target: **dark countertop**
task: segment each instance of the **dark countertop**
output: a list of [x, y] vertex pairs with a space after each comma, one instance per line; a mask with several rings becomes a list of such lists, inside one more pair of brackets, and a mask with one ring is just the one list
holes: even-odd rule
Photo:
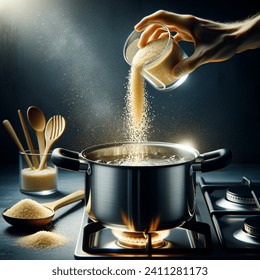
[[[43, 230], [48, 230], [53, 232], [62, 234], [69, 238], [69, 243], [64, 246], [50, 249], [39, 249], [25, 248], [21, 247], [16, 244], [19, 237], [34, 233], [39, 230], [30, 231], [18, 229], [11, 226], [1, 217], [0, 220], [0, 259], [5, 260], [35, 259], [36, 260], [53, 260], [57, 259], [64, 260], [74, 259], [74, 252], [79, 232], [82, 217], [84, 209], [84, 202], [76, 202], [74, 203], [63, 207], [57, 210], [53, 221]], [[84, 189], [84, 173], [59, 170], [58, 177], [58, 191], [53, 194], [45, 196], [27, 195], [20, 192], [19, 187], [18, 167], [16, 165], [0, 168], [0, 209], [1, 213], [5, 209], [13, 205], [22, 199], [26, 198], [30, 198], [40, 203], [50, 202], [51, 201], [56, 200], [80, 189]]]
[[[2, 217], [0, 219], [0, 259], [5, 260], [19, 260], [24, 259], [29, 260], [33, 259], [38, 260], [73, 260], [77, 241], [84, 209], [84, 202], [75, 202], [56, 211], [54, 219], [46, 229], [56, 233], [60, 233], [68, 237], [70, 241], [64, 246], [51, 249], [30, 249], [20, 247], [16, 244], [18, 237], [27, 235], [33, 232], [19, 230], [6, 223]], [[49, 202], [58, 199], [75, 191], [80, 189], [84, 189], [84, 173], [61, 170], [59, 170], [58, 181], [58, 191], [54, 194], [46, 196], [38, 196], [26, 195], [20, 192], [19, 187], [18, 167], [15, 164], [14, 166], [0, 167], [0, 212], [13, 205], [17, 202], [27, 197], [41, 203]], [[241, 181], [242, 176], [248, 176], [250, 179], [260, 181], [260, 165], [230, 165], [224, 169], [203, 174], [203, 178], [208, 182], [222, 182], [226, 181], [235, 182]]]

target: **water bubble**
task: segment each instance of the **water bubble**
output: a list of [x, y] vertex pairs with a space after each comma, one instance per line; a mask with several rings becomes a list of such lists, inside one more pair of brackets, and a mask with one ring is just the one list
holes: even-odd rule
[[170, 155], [160, 154], [160, 152], [157, 152], [149, 155], [148, 153], [139, 154], [139, 153], [135, 154], [131, 154], [117, 158], [100, 158], [95, 161], [99, 163], [117, 166], [157, 166], [170, 165], [179, 164], [187, 161], [190, 159], [183, 157], [181, 157], [177, 155]]

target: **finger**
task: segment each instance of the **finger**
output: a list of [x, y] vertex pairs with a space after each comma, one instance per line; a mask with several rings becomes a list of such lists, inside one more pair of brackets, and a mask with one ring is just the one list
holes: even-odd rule
[[183, 40], [183, 36], [179, 33], [175, 35], [174, 34], [173, 39], [177, 42], [182, 41]]
[[[167, 22], [168, 16], [169, 18], [168, 12], [161, 10], [160, 10], [156, 12], [143, 18], [140, 22], [135, 25], [135, 30], [140, 31], [144, 30], [145, 26], [149, 24], [150, 23], [154, 22], [158, 22], [162, 23], [169, 24], [169, 22]], [[174, 13], [169, 13], [172, 14]]]
[[193, 17], [189, 15], [181, 15], [161, 10], [143, 18], [140, 22], [135, 25], [135, 29], [136, 31], [140, 31], [144, 30], [145, 26], [153, 22], [159, 22], [168, 26], [176, 26], [174, 27], [180, 30], [184, 30], [188, 31], [189, 30], [190, 22], [194, 20], [194, 17]]
[[161, 27], [161, 25], [151, 24], [153, 25], [148, 26], [143, 32], [140, 37], [138, 44], [138, 47], [141, 48], [145, 46], [149, 41], [150, 37], [154, 34], [159, 27]]
[[169, 34], [165, 32], [163, 34], [162, 32], [158, 39], [168, 39], [169, 38]]
[[192, 39], [191, 35], [185, 33], [181, 33], [181, 32], [173, 36], [173, 39], [178, 42], [181, 41], [194, 42], [195, 44], [193, 37]]
[[139, 32], [143, 31], [146, 27], [148, 24], [152, 22], [151, 20], [153, 17], [156, 18], [155, 16], [157, 12], [155, 13], [145, 17], [135, 25], [134, 29]]
[[187, 65], [184, 60], [180, 62], [172, 69], [172, 75], [177, 79], [178, 79], [185, 75], [190, 73], [191, 72], [193, 71], [188, 67], [187, 66]]
[[[163, 31], [159, 32], [160, 31], [156, 32], [152, 35], [150, 37], [147, 43], [149, 43], [153, 41], [164, 39], [168, 39], [169, 37], [169, 33], [164, 31], [163, 33]], [[138, 47], [141, 48], [145, 46], [141, 41], [141, 45], [139, 40]]]
[[169, 33], [162, 28], [159, 29], [158, 29], [150, 36], [149, 41], [149, 42], [152, 41], [157, 40], [163, 38], [167, 38], [169, 37]]
[[206, 63], [203, 59], [202, 57], [198, 56], [196, 52], [194, 52], [191, 56], [185, 59], [180, 61], [172, 70], [172, 74], [177, 78], [179, 78], [183, 76], [192, 72], [201, 65], [205, 63]]

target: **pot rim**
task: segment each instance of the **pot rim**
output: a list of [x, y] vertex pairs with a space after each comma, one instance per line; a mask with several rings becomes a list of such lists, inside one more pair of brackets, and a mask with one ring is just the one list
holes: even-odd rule
[[[182, 165], [186, 164], [189, 162], [194, 162], [194, 160], [200, 156], [200, 155], [199, 151], [194, 148], [193, 147], [182, 144], [168, 142], [152, 141], [144, 141], [139, 143], [135, 142], [125, 141], [121, 141], [119, 142], [105, 143], [91, 146], [82, 150], [79, 154], [81, 159], [89, 163], [105, 166], [109, 167], [134, 168], [151, 168], [168, 167]], [[92, 153], [102, 149], [117, 147], [126, 146], [136, 145], [139, 144], [139, 145], [152, 146], [165, 147], [177, 149], [190, 154], [193, 157], [187, 160], [175, 163], [171, 163], [156, 165], [118, 165], [100, 162], [96, 162], [98, 161], [87, 157]]]

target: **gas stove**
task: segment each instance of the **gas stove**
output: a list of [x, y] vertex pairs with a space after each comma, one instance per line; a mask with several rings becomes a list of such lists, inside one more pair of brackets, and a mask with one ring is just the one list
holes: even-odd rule
[[250, 170], [249, 175], [253, 174], [253, 176], [247, 176], [248, 169], [235, 168], [211, 173], [199, 174], [197, 177], [197, 189], [196, 194], [197, 206], [196, 213], [193, 218], [185, 223], [180, 227], [167, 230], [150, 233], [122, 232], [113, 229], [107, 228], [98, 222], [92, 221], [88, 216], [86, 210], [84, 210], [80, 231], [74, 255], [76, 259], [94, 258], [102, 258], [106, 259], [115, 258], [156, 258], [181, 259], [260, 259], [260, 207], [259, 203], [260, 193], [260, 178], [258, 175], [260, 170]]
[[259, 203], [260, 193], [260, 186], [259, 182], [253, 182], [247, 177], [243, 176], [240, 183], [213, 184], [209, 184], [204, 181], [203, 178], [200, 178], [200, 186], [204, 195], [215, 231], [222, 248], [227, 251], [239, 254], [246, 254], [254, 256], [256, 255], [260, 256], [260, 207]]

